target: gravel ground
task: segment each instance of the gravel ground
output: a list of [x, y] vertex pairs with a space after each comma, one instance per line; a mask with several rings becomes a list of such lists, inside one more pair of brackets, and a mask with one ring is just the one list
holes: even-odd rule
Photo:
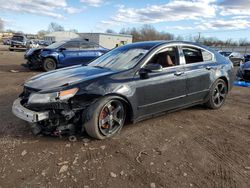
[[12, 115], [11, 110], [12, 103], [21, 91], [23, 82], [28, 78], [39, 73], [27, 70], [19, 65], [25, 62], [23, 58], [24, 52], [9, 52], [6, 47], [0, 45], [0, 115], [1, 119], [0, 126], [0, 188], [11, 187], [79, 187], [87, 188], [98, 187], [152, 187], [216, 187], [221, 188], [250, 187], [250, 88], [234, 87], [230, 93], [224, 106], [218, 110], [209, 110], [199, 106], [183, 110], [138, 123], [126, 125], [118, 136], [106, 140], [100, 141], [78, 136], [76, 142], [69, 142], [66, 137], [36, 137], [31, 134], [28, 124]]

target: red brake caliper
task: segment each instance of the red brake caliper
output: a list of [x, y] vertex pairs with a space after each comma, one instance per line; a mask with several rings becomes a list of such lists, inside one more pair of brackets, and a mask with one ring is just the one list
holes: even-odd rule
[[[104, 108], [100, 114], [100, 119], [102, 120], [106, 118], [108, 114]], [[101, 127], [105, 129], [109, 128], [109, 124], [106, 122], [104, 125], [103, 123]]]

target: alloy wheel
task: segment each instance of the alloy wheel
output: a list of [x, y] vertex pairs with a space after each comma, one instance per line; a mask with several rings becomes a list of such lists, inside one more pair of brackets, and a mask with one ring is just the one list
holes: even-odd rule
[[220, 106], [224, 103], [226, 95], [227, 90], [226, 85], [222, 82], [218, 82], [215, 88], [214, 87], [213, 96], [213, 101], [216, 106]]
[[101, 133], [105, 136], [114, 134], [115, 133], [123, 126], [125, 119], [125, 112], [124, 105], [118, 100], [112, 100], [103, 106], [103, 107], [100, 112], [98, 122], [99, 129]]

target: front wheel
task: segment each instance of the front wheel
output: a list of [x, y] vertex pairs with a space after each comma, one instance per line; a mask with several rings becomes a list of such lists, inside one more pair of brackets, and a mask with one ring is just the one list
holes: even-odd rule
[[212, 109], [217, 109], [221, 107], [224, 103], [226, 98], [228, 89], [226, 84], [224, 80], [220, 79], [218, 79], [213, 85], [211, 88], [209, 95], [209, 99], [207, 103], [206, 102], [206, 106]]
[[47, 72], [53, 70], [57, 69], [56, 68], [56, 64], [55, 60], [54, 60], [51, 58], [46, 58], [43, 63], [42, 66], [43, 70]]
[[97, 139], [104, 139], [112, 136], [119, 132], [123, 126], [125, 121], [126, 115], [126, 110], [124, 104], [121, 99], [114, 97], [104, 97], [91, 106], [89, 108], [87, 112], [86, 117], [89, 118], [84, 124], [86, 132], [92, 137], [96, 138]]

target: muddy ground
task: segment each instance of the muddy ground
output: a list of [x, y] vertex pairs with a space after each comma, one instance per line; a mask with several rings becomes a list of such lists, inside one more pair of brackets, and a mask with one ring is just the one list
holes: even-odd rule
[[[36, 137], [31, 134], [28, 124], [12, 115], [11, 110], [12, 102], [22, 90], [22, 83], [28, 78], [39, 73], [27, 70], [19, 65], [25, 62], [23, 58], [24, 52], [9, 52], [6, 47], [0, 46], [0, 178], [0, 187], [82, 187], [86, 188], [99, 187], [153, 187], [219, 187], [229, 188], [240, 187], [250, 187], [250, 88], [234, 87], [228, 96], [226, 103], [221, 109], [215, 111], [206, 109], [201, 106], [191, 108], [137, 123], [126, 125], [118, 136], [102, 141], [78, 137], [77, 142], [69, 142], [66, 137], [61, 138], [49, 137]], [[18, 70], [19, 72], [10, 72], [10, 70]]]

